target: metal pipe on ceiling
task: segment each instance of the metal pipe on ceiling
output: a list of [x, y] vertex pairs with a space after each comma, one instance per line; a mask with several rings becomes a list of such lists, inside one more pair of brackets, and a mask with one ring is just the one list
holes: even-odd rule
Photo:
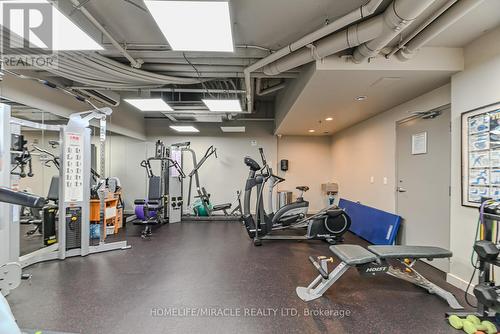
[[[198, 58], [205, 59], [209, 58], [212, 59], [247, 59], [258, 60], [269, 55], [270, 53], [256, 49], [235, 49], [235, 51], [231, 53], [227, 52], [212, 52], [190, 51], [182, 52], [184, 51], [162, 50], [137, 50], [133, 51], [127, 49], [128, 52], [135, 57], [146, 58], [173, 58], [184, 59], [184, 54], [190, 59], [194, 59]], [[103, 50], [99, 51], [99, 54], [110, 57], [121, 57], [120, 53], [114, 49], [107, 50]]]
[[364, 43], [359, 46], [354, 50], [352, 59], [356, 63], [361, 63], [379, 54], [381, 50], [405, 29], [426, 10], [430, 6], [437, 0], [421, 0], [417, 1], [413, 0], [394, 0], [387, 10], [383, 13], [384, 21], [383, 32], [379, 37]]
[[[71, 53], [61, 53], [59, 61], [61, 68], [57, 69], [50, 68], [48, 71], [85, 85], [99, 86], [110, 88], [123, 88], [141, 86], [147, 86], [152, 88], [156, 88], [160, 85], [173, 84], [197, 84], [200, 82], [199, 78], [182, 77], [178, 77], [149, 72], [137, 69], [131, 68], [123, 64], [99, 55], [95, 53], [75, 52]], [[83, 74], [74, 73], [65, 65], [74, 66], [80, 64], [89, 68], [89, 73], [96, 73], [100, 74], [100, 78], [90, 78]]]
[[[157, 49], [162, 50], [172, 50], [169, 44], [147, 43], [126, 43], [127, 51], [136, 51]], [[273, 53], [273, 50], [262, 46], [256, 45], [235, 45], [235, 49], [252, 49], [264, 51], [269, 53]], [[103, 45], [110, 45], [110, 43], [103, 43]]]
[[283, 82], [273, 86], [269, 87], [265, 89], [262, 89], [262, 79], [260, 78], [256, 80], [256, 95], [259, 96], [265, 96], [285, 88], [286, 86], [287, 85]]
[[262, 59], [245, 69], [245, 84], [247, 92], [247, 110], [252, 113], [253, 107], [253, 101], [251, 79], [251, 73], [288, 55], [308, 45], [341, 29], [357, 21], [373, 14], [383, 1], [384, 0], [369, 0], [366, 4], [335, 20], [323, 27], [303, 37], [297, 41], [275, 52], [267, 57]]
[[[240, 66], [244, 68], [246, 67], [254, 61], [255, 61], [253, 57], [252, 59], [246, 58], [193, 58], [189, 61], [195, 65], [220, 66]], [[144, 57], [145, 63], [142, 68], [148, 68], [149, 65], [186, 65], [186, 62], [184, 58], [167, 58], [159, 56], [157, 57]]]
[[431, 4], [436, 0], [422, 0], [418, 1], [410, 0], [395, 0], [382, 14], [365, 21], [358, 23], [311, 44], [309, 48], [304, 48], [278, 60], [264, 67], [264, 73], [271, 75], [277, 74], [305, 64], [315, 60], [319, 60], [328, 56], [350, 48], [357, 47], [353, 53], [353, 60], [356, 62], [361, 62], [375, 55], [414, 20]]
[[134, 68], [140, 68], [142, 65], [142, 60], [137, 60], [132, 57], [121, 45], [121, 44], [117, 42], [111, 34], [97, 21], [80, 2], [79, 0], [70, 0], [75, 7], [75, 9], [79, 10], [87, 19], [107, 37], [113, 45], [123, 56], [129, 60], [130, 64]]
[[[192, 72], [194, 68], [190, 65], [180, 64], [152, 64], [148, 63], [143, 65], [143, 69], [151, 71], [170, 72], [170, 71], [175, 72]], [[217, 65], [197, 65], [196, 68], [199, 72], [242, 72], [243, 74], [244, 66]]]
[[[199, 72], [201, 77], [207, 80], [211, 79], [224, 78], [244, 78], [244, 72]], [[294, 78], [298, 77], [298, 73], [281, 73], [278, 75], [271, 75], [264, 73], [258, 72], [254, 72], [251, 76], [252, 80], [254, 78]], [[197, 73], [189, 72], [168, 72], [169, 75], [180, 76], [188, 78], [199, 78], [199, 75]]]
[[424, 45], [434, 38], [480, 4], [484, 0], [461, 0], [455, 4], [426, 28], [409, 42], [400, 50], [396, 54], [398, 58], [403, 61], [411, 59], [416, 52]]
[[[129, 67], [121, 63], [100, 55], [96, 53], [92, 54], [80, 53], [82, 56], [90, 58], [94, 63], [100, 64], [105, 67], [109, 68], [109, 73], [120, 73], [128, 75], [131, 77], [134, 77], [140, 80], [149, 80], [155, 82], [155, 81], [167, 83], [178, 84], [192, 84], [199, 83], [201, 80], [194, 80], [190, 78], [185, 78], [167, 75], [163, 75]], [[104, 70], [108, 72], [105, 68]]]
[[[81, 52], [60, 52], [58, 58], [59, 68], [43, 68], [43, 70], [47, 70], [48, 72], [85, 85], [98, 86], [115, 89], [124, 88], [134, 88], [138, 86], [146, 86], [150, 88], [156, 88], [170, 84], [188, 85], [201, 83], [199, 78], [183, 77], [178, 77], [149, 72], [127, 66], [123, 64], [95, 53]], [[20, 40], [15, 35], [11, 35], [11, 39], [15, 41]], [[87, 72], [81, 73], [85, 68], [87, 68]], [[12, 50], [13, 54], [20, 52]], [[72, 70], [76, 68], [79, 70]]]
[[[143, 90], [148, 90], [151, 92], [156, 92], [179, 93], [202, 93], [223, 94], [227, 93], [232, 94], [243, 94], [247, 91], [243, 90], [234, 90], [212, 89], [205, 89], [183, 88], [150, 88], [144, 87]], [[102, 87], [94, 86], [72, 86], [66, 88], [70, 89], [85, 90], [112, 90], [110, 89], [103, 89]], [[142, 88], [124, 88], [119, 91], [125, 91], [136, 92]]]
[[368, 19], [346, 29], [333, 34], [320, 40], [313, 44], [308, 48], [304, 48], [289, 55], [277, 61], [270, 64], [263, 68], [264, 73], [271, 75], [275, 75], [289, 70], [313, 61], [318, 60], [341, 51], [360, 45], [365, 42], [372, 40], [380, 36], [384, 30], [384, 17], [381, 15]]
[[447, 2], [429, 17], [420, 25], [409, 34], [387, 55], [386, 54], [386, 58], [390, 58], [405, 45], [412, 39], [416, 36], [424, 29], [430, 24], [434, 21], [454, 4], [459, 0], [448, 0]]

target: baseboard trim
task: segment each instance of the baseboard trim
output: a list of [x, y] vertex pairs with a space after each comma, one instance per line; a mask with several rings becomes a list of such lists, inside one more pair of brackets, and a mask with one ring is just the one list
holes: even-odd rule
[[[469, 282], [462, 279], [453, 274], [447, 273], [446, 280], [448, 283], [464, 291], [466, 291]], [[473, 295], [473, 291], [474, 285], [473, 285], [469, 288], [469, 292], [467, 292], [471, 295]]]

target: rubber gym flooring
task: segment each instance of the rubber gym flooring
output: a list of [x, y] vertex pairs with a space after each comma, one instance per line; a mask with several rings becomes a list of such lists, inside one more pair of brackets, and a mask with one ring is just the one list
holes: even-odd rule
[[[156, 230], [150, 241], [140, 239], [137, 227], [129, 224], [127, 233], [132, 249], [34, 265], [26, 270], [34, 276], [30, 282], [25, 282], [7, 297], [21, 328], [38, 328], [55, 331], [81, 333], [288, 333], [461, 333], [449, 327], [443, 314], [450, 309], [444, 301], [409, 283], [384, 275], [372, 278], [360, 277], [354, 269], [349, 270], [321, 299], [308, 303], [302, 301], [295, 295], [295, 286], [308, 284], [317, 274], [308, 261], [308, 255], [329, 255], [328, 244], [320, 241], [306, 242], [267, 241], [262, 247], [254, 247], [240, 223], [186, 223], [164, 226]], [[464, 305], [463, 292], [444, 282], [444, 274], [424, 264], [419, 264], [421, 272], [436, 283], [454, 293]], [[366, 244], [355, 236], [347, 235], [346, 243]]]

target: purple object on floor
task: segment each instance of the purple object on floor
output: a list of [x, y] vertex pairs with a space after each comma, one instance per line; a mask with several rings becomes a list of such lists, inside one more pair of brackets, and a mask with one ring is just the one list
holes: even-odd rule
[[148, 219], [157, 217], [158, 213], [158, 208], [156, 207], [149, 207], [147, 217], [145, 211], [146, 204], [136, 204], [135, 209], [135, 214], [137, 218], [138, 219], [144, 221], [148, 220]]
[[145, 220], [144, 207], [144, 205], [136, 205], [135, 208], [135, 214], [139, 220]]

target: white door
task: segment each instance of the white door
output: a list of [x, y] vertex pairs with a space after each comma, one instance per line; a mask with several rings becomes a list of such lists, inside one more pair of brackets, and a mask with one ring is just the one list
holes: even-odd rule
[[[402, 245], [412, 245], [435, 246], [450, 249], [450, 243], [450, 185], [451, 151], [450, 108], [446, 107], [440, 110], [422, 114], [417, 117], [397, 124], [397, 147], [396, 151], [397, 171], [397, 210], [399, 215], [403, 217], [403, 222], [400, 236]], [[445, 259], [431, 261], [430, 264], [446, 272], [449, 270], [449, 262]]]

